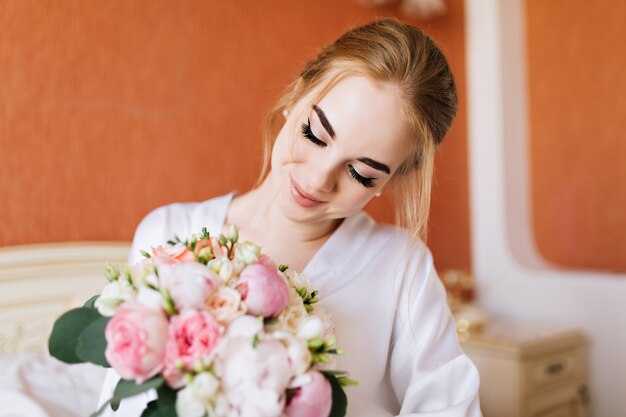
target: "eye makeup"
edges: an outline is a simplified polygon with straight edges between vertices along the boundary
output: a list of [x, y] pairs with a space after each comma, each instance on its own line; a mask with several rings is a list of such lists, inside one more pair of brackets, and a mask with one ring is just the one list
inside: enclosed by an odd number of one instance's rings
[[[328, 145], [323, 141], [316, 137], [312, 130], [311, 126], [310, 119], [307, 119], [307, 123], [303, 123], [301, 126], [301, 131], [304, 137], [317, 146], [324, 148]], [[375, 187], [374, 178], [365, 177], [359, 174], [352, 164], [348, 164], [348, 171], [351, 177], [362, 185], [367, 188]]]
[[301, 127], [302, 134], [313, 143], [318, 146], [322, 147], [326, 147], [328, 145], [327, 144], [316, 137], [311, 128], [310, 119], [307, 119], [307, 123], [303, 123]]

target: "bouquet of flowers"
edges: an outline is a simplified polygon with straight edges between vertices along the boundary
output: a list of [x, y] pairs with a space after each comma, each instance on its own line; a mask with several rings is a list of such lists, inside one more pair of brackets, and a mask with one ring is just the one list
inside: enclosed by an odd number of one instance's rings
[[115, 369], [121, 377], [110, 401], [92, 415], [97, 416], [108, 406], [117, 411], [121, 400], [149, 390], [156, 390], [157, 399], [148, 403], [141, 416], [184, 417], [302, 417], [345, 416], [347, 400], [342, 387], [356, 383], [343, 372], [332, 370], [333, 355], [344, 353], [335, 346], [334, 328], [328, 315], [316, 306], [317, 295], [303, 275], [285, 265], [277, 265], [252, 242], [238, 242], [238, 229], [231, 225], [226, 236], [211, 237], [206, 229], [184, 241], [177, 237], [165, 246], [153, 247], [151, 253], [142, 252], [145, 259], [121, 271], [110, 264], [105, 269], [108, 283], [99, 295], [88, 300], [83, 307], [68, 311], [55, 322], [49, 341], [50, 354], [67, 363], [88, 362]]

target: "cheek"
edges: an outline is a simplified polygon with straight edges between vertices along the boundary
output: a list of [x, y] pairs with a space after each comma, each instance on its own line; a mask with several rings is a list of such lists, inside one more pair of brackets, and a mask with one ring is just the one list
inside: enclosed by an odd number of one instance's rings
[[347, 215], [354, 213], [362, 209], [373, 197], [372, 192], [369, 190], [356, 183], [350, 178], [342, 178], [342, 189], [338, 194], [338, 202], [341, 208], [347, 212]]
[[[278, 167], [293, 162], [301, 162], [306, 155], [306, 153], [302, 143], [298, 140], [297, 133], [293, 133], [293, 127], [285, 125], [278, 134], [273, 146], [272, 151], [271, 162], [273, 167]], [[293, 134], [293, 143], [291, 143]]]

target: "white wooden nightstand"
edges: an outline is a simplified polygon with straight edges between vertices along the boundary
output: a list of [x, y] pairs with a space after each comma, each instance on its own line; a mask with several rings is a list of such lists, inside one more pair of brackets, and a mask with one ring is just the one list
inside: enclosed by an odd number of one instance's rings
[[587, 341], [579, 331], [551, 329], [511, 322], [491, 321], [482, 332], [469, 334], [460, 334], [461, 345], [466, 353], [476, 364], [481, 376], [480, 399], [484, 417], [586, 417], [589, 400], [587, 384]]

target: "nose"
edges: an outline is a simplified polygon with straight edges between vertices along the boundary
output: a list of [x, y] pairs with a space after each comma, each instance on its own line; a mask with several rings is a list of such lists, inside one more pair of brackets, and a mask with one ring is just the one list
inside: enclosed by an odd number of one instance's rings
[[308, 185], [312, 188], [311, 192], [319, 192], [330, 193], [335, 189], [337, 181], [337, 169], [329, 159], [325, 161], [321, 160], [310, 167], [310, 171], [308, 177]]

